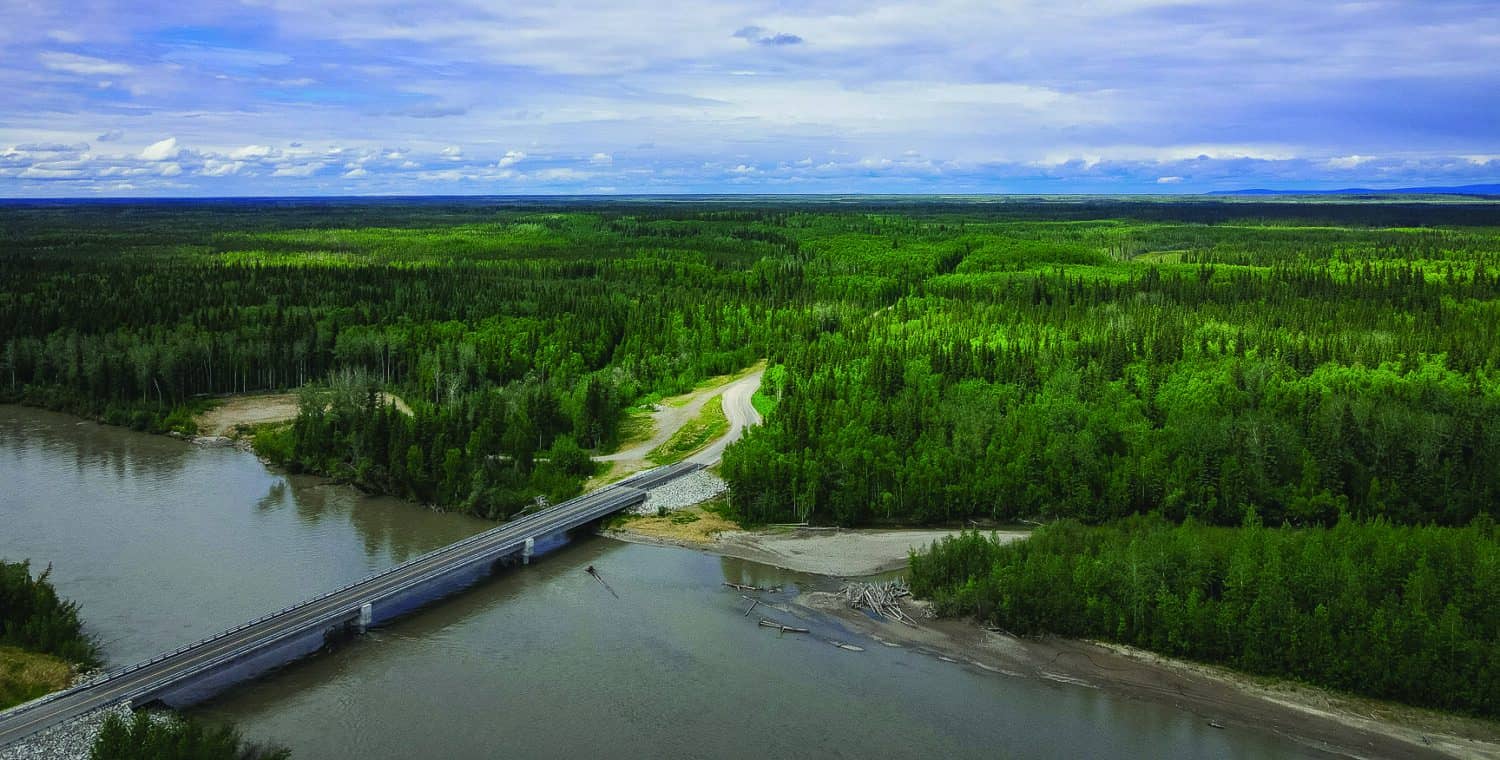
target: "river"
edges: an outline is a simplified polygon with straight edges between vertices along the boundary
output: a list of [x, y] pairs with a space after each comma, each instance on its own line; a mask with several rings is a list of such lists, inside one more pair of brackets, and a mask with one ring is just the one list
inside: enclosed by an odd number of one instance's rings
[[[1304, 755], [1304, 748], [1271, 734], [1212, 728], [1190, 713], [1075, 686], [999, 676], [860, 637], [827, 618], [808, 619], [811, 635], [779, 635], [741, 614], [746, 605], [722, 580], [786, 587], [781, 599], [830, 581], [688, 550], [588, 539], [328, 652], [233, 690], [193, 712], [212, 719], [233, 719], [250, 738], [282, 742], [299, 758], [518, 757], [1077, 757], [1254, 758]], [[200, 447], [25, 408], [0, 405], [0, 557], [50, 564], [58, 591], [76, 601], [111, 665], [130, 663], [309, 597], [487, 527], [484, 521], [438, 513], [306, 477], [279, 475], [239, 449]], [[581, 570], [592, 563], [619, 598]], [[850, 641], [866, 650], [854, 652], [828, 645], [829, 638]]]

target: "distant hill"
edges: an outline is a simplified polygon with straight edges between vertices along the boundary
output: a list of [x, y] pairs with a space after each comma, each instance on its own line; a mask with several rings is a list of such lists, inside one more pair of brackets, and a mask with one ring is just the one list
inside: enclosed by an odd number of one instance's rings
[[1442, 187], [1415, 187], [1384, 189], [1352, 188], [1329, 190], [1287, 189], [1247, 189], [1209, 192], [1209, 195], [1251, 196], [1290, 195], [1415, 195], [1419, 194], [1446, 195], [1500, 196], [1500, 184], [1475, 184], [1462, 186]]

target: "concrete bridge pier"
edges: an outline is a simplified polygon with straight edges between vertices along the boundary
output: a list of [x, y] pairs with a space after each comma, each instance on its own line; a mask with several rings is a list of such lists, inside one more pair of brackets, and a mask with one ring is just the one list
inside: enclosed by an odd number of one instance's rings
[[522, 561], [523, 565], [529, 565], [530, 560], [534, 553], [535, 545], [535, 540], [532, 536], [525, 539], [524, 546], [522, 553]]

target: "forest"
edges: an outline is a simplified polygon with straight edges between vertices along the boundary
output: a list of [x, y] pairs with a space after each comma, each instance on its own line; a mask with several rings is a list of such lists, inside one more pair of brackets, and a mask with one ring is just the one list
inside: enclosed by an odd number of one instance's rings
[[1017, 634], [1047, 633], [1116, 641], [1176, 656], [1226, 664], [1248, 672], [1282, 676], [1365, 695], [1490, 716], [1500, 715], [1500, 599], [1493, 591], [1500, 582], [1500, 535], [1487, 517], [1466, 528], [1396, 526], [1385, 520], [1359, 521], [1346, 517], [1330, 528], [1265, 527], [1252, 511], [1241, 528], [1216, 528], [1193, 521], [1174, 525], [1157, 516], [1129, 518], [1100, 528], [1065, 519], [1036, 530], [1027, 540], [1001, 545], [982, 533], [972, 531], [936, 544], [929, 553], [913, 556], [909, 575], [914, 593], [933, 598], [942, 613], [969, 615]]
[[146, 431], [192, 434], [194, 415], [225, 395], [296, 389], [302, 398], [296, 422], [255, 431], [256, 450], [288, 470], [322, 473], [373, 491], [496, 519], [577, 493], [595, 469], [590, 457], [617, 445], [624, 411], [766, 360], [759, 404], [767, 419], [724, 453], [732, 514], [745, 525], [1047, 524], [1028, 541], [1003, 549], [972, 533], [913, 560], [914, 586], [949, 610], [1018, 631], [1094, 636], [1377, 696], [1494, 715], [1498, 677], [1494, 510], [1500, 486], [1500, 204], [1478, 202], [895, 198], [457, 199], [338, 201], [12, 202], [0, 208], [0, 400], [57, 408]]
[[[502, 519], [537, 498], [571, 495], [591, 472], [587, 454], [611, 449], [625, 408], [767, 357], [777, 412], [727, 454], [723, 470], [744, 521], [867, 524], [1078, 518], [1092, 523], [1143, 512], [1233, 526], [1251, 505], [1271, 524], [1332, 525], [1340, 515], [1461, 526], [1494, 504], [1500, 487], [1496, 324], [1500, 317], [1500, 212], [1494, 204], [916, 200], [562, 201], [500, 200], [11, 204], [1, 210], [0, 391], [5, 399], [64, 409], [147, 430], [190, 432], [192, 415], [219, 395], [301, 387], [308, 399], [297, 425], [258, 436], [271, 459], [428, 503]], [[413, 414], [394, 412], [383, 393], [404, 398]]]

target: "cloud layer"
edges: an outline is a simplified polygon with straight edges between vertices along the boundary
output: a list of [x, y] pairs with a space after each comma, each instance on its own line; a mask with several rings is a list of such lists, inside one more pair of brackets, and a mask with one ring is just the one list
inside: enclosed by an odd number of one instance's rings
[[12, 7], [0, 44], [0, 196], [672, 192], [1187, 192], [1255, 186], [1396, 186], [1500, 181], [1500, 8], [1491, 2], [1269, 2], [1120, 0], [1085, 2], [757, 2], [507, 4], [438, 0], [417, 6], [393, 0], [206, 2], [161, 9], [150, 3], [92, 4], [65, 0]]

